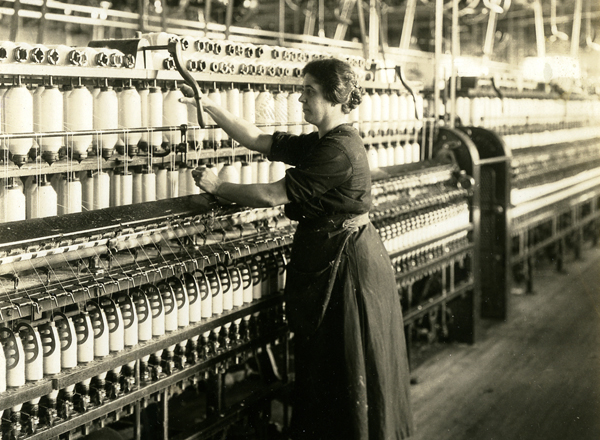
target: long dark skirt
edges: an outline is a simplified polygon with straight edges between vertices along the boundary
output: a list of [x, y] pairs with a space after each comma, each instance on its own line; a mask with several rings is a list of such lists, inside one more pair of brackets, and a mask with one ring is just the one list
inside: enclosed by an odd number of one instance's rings
[[[401, 309], [393, 271], [388, 255], [375, 228], [370, 223], [351, 235], [344, 249], [329, 300], [323, 286], [316, 295], [313, 288], [319, 285], [319, 281], [299, 292], [295, 287], [306, 285], [312, 274], [317, 274], [316, 279], [327, 273], [344, 239], [344, 233], [331, 237], [325, 232], [306, 231], [299, 227], [294, 240], [286, 294], [296, 296], [288, 305], [288, 314], [292, 328], [299, 328], [294, 340], [295, 368], [296, 376], [291, 425], [292, 440], [394, 440], [407, 438], [414, 431], [410, 404], [409, 373]], [[306, 301], [297, 299], [304, 291], [313, 290], [306, 295]], [[308, 317], [312, 324], [303, 327], [300, 321]], [[312, 315], [320, 315], [313, 321]]]

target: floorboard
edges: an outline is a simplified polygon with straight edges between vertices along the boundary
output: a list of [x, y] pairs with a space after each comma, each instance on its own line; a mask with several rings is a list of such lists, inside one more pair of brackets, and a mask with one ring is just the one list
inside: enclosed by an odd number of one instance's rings
[[508, 319], [504, 322], [485, 322], [479, 340], [473, 345], [450, 344], [413, 370], [412, 398], [417, 430], [414, 440], [600, 440], [600, 249], [585, 249], [583, 260], [567, 262], [564, 273], [557, 273], [551, 265], [542, 265], [535, 273], [535, 293], [530, 295], [511, 295]]

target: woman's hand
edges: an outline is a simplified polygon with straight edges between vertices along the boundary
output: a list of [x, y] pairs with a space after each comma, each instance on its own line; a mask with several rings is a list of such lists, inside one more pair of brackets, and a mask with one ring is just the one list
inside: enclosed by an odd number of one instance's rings
[[206, 192], [210, 194], [216, 194], [217, 191], [222, 182], [213, 171], [204, 166], [200, 166], [192, 171], [192, 176], [197, 186]]
[[[179, 102], [192, 105], [195, 107], [197, 106], [193, 90], [190, 86], [184, 84], [181, 86], [181, 90], [185, 97], [179, 99]], [[199, 98], [202, 102], [203, 107], [214, 107], [216, 104], [204, 94], [200, 94]]]

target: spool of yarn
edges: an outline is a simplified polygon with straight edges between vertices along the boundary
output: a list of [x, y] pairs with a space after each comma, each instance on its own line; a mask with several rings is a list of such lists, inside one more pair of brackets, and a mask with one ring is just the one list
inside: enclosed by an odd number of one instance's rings
[[[206, 114], [206, 118], [205, 121], [206, 125], [212, 126], [212, 128], [208, 129], [206, 135], [205, 140], [207, 148], [219, 148], [222, 138], [222, 130], [216, 126], [215, 122], [209, 114]], [[221, 106], [223, 105], [221, 98], [221, 94], [219, 90], [213, 87], [208, 94], [208, 98], [212, 100], [216, 105]]]
[[124, 340], [124, 347], [132, 347], [138, 344], [139, 340], [138, 335], [138, 320], [135, 306], [132, 297], [124, 292], [119, 292], [115, 297], [115, 302], [120, 310], [123, 322]]
[[188, 177], [191, 177], [191, 173], [188, 172], [190, 167], [185, 163], [181, 163], [178, 167], [178, 188], [179, 196], [185, 196], [189, 195], [189, 188]]
[[216, 268], [218, 273], [222, 292], [222, 311], [224, 312], [229, 311], [233, 309], [233, 288], [232, 279], [228, 267], [223, 264], [218, 264]]
[[199, 289], [199, 293], [201, 304], [201, 314], [202, 318], [209, 318], [213, 315], [212, 308], [212, 293], [209, 281], [204, 271], [197, 270], [194, 274], [194, 276], [198, 284]]
[[118, 134], [112, 134], [102, 133], [102, 130], [115, 130], [119, 128], [118, 98], [115, 91], [112, 87], [105, 85], [99, 92], [94, 101], [94, 108], [93, 112], [94, 120], [94, 129], [101, 132], [95, 139], [98, 150], [102, 157], [108, 158], [112, 155], [118, 139]]
[[411, 163], [413, 162], [412, 157], [412, 145], [410, 142], [406, 142], [404, 146], [404, 163], [407, 164]]
[[189, 317], [188, 321], [193, 324], [198, 322], [202, 319], [201, 310], [201, 295], [200, 288], [196, 279], [192, 274], [185, 272], [182, 276], [182, 280], [184, 284], [188, 299]]
[[61, 198], [57, 204], [64, 207], [64, 214], [77, 213], [82, 212], [82, 185], [77, 175], [73, 174], [69, 174], [64, 184], [64, 188], [61, 192]]
[[412, 145], [412, 160], [413, 162], [417, 162], [420, 161], [421, 154], [420, 147], [419, 143], [415, 142], [413, 142]]
[[155, 86], [149, 87], [149, 93], [147, 98], [148, 120], [147, 127], [151, 129], [148, 138], [149, 148], [153, 150], [161, 148], [163, 137], [163, 132], [151, 130], [153, 128], [161, 127], [163, 122], [163, 96], [160, 88]]
[[262, 90], [256, 98], [256, 103], [255, 107], [256, 113], [256, 123], [264, 132], [272, 134], [274, 132], [275, 116], [275, 103], [273, 95], [269, 90]]
[[[64, 126], [64, 122], [63, 95], [55, 85], [47, 85], [40, 97], [41, 114], [40, 129], [41, 132], [58, 132], [63, 130]], [[59, 150], [63, 144], [63, 137], [54, 136], [52, 137], [42, 137], [39, 141], [42, 158], [50, 165], [59, 159]]]
[[[6, 92], [3, 99], [4, 103], [3, 113], [4, 121], [4, 127], [3, 131], [9, 134], [20, 133], [33, 132], [33, 96], [21, 81], [20, 77], [17, 77], [17, 83]], [[11, 160], [19, 167], [26, 163], [28, 153], [32, 146], [32, 139], [28, 138], [20, 139], [8, 139], [6, 143], [11, 154]]]
[[270, 183], [270, 162], [264, 158], [258, 159], [257, 168], [257, 183]]
[[167, 170], [167, 198], [174, 198], [179, 197], [179, 169], [177, 165], [170, 165]]
[[237, 168], [233, 163], [230, 162], [223, 165], [223, 166], [219, 172], [218, 176], [222, 181], [226, 182], [240, 184], [240, 175]]
[[219, 276], [215, 267], [210, 267], [205, 269], [205, 273], [210, 289], [212, 301], [212, 314], [218, 316], [223, 313], [223, 292]]
[[249, 266], [250, 274], [252, 278], [252, 296], [253, 300], [260, 299], [262, 296], [262, 273], [260, 257], [256, 255], [249, 260]]
[[[94, 106], [94, 98], [89, 90], [81, 85], [76, 85], [64, 100], [66, 111], [64, 123], [64, 127], [66, 131], [92, 130], [94, 122], [93, 114]], [[67, 136], [67, 144], [71, 151], [73, 159], [80, 161], [88, 157], [88, 150], [91, 145], [93, 140], [91, 135], [83, 136]]]
[[370, 169], [373, 170], [379, 167], [379, 163], [378, 161], [379, 157], [377, 149], [374, 145], [369, 145], [369, 147], [367, 153], [368, 160]]
[[140, 167], [135, 167], [132, 174], [132, 203], [135, 204], [143, 202], [143, 192], [142, 173]]
[[252, 179], [253, 179], [252, 183], [258, 183], [259, 178], [258, 173], [258, 160], [257, 156], [254, 156], [254, 160], [250, 161], [250, 165], [252, 172]]
[[124, 171], [121, 177], [121, 205], [125, 206], [133, 204], [133, 174], [128, 171]]
[[110, 352], [110, 337], [108, 323], [106, 315], [101, 306], [97, 302], [87, 301], [86, 306], [91, 322], [94, 333], [94, 357], [99, 358], [106, 357]]
[[94, 330], [90, 316], [87, 311], [83, 311], [73, 317], [73, 323], [75, 327], [75, 331], [77, 336], [77, 359], [78, 363], [88, 363], [94, 360]]
[[369, 93], [365, 93], [362, 98], [362, 101], [359, 107], [360, 133], [363, 138], [371, 135], [372, 127], [371, 123], [373, 110], [371, 96]]
[[162, 296], [157, 286], [151, 285], [146, 285], [144, 288], [144, 292], [149, 302], [152, 320], [152, 333], [153, 337], [161, 336], [165, 334], [165, 313]]
[[119, 169], [114, 169], [111, 177], [110, 192], [110, 206], [120, 206], [122, 205], [121, 201], [122, 197], [122, 176], [123, 170]]
[[227, 267], [230, 275], [232, 287], [232, 307], [241, 307], [244, 302], [244, 288], [243, 284], [242, 275], [239, 266], [232, 266]]
[[26, 381], [25, 370], [25, 355], [22, 342], [18, 334], [5, 327], [0, 329], [0, 341], [4, 349], [4, 355], [6, 359], [6, 384], [7, 388], [18, 388], [24, 386]]
[[1, 196], [2, 202], [1, 204], [3, 209], [5, 222], [20, 221], [26, 219], [26, 205], [25, 194], [23, 193], [23, 189], [14, 178], [9, 178], [6, 182]]
[[286, 173], [286, 167], [284, 163], [278, 161], [270, 162], [269, 169], [269, 182], [275, 182], [280, 180], [285, 177]]
[[109, 174], [103, 171], [100, 171], [92, 175], [93, 186], [94, 190], [93, 203], [94, 209], [102, 209], [110, 207], [110, 178]]
[[198, 117], [197, 114], [197, 110], [195, 106], [191, 104], [186, 105], [188, 124], [188, 143], [195, 149], [199, 148], [202, 145], [205, 138], [205, 130], [199, 127]]
[[395, 160], [395, 151], [394, 146], [390, 141], [390, 143], [386, 145], [385, 149], [387, 153], [387, 166], [392, 166], [396, 165]]
[[157, 199], [156, 187], [157, 185], [156, 175], [149, 167], [142, 175], [142, 182], [143, 186], [142, 201], [145, 202], [156, 201]]
[[247, 162], [243, 162], [241, 166], [240, 177], [241, 183], [244, 184], [252, 184], [254, 181], [251, 164]]
[[[119, 128], [126, 129], [138, 128], [142, 127], [142, 120], [144, 115], [142, 113], [142, 99], [137, 89], [132, 84], [130, 80], [118, 94], [118, 118]], [[121, 140], [127, 150], [120, 153], [132, 156], [137, 151], [137, 147], [142, 135], [141, 133], [135, 133], [127, 132], [121, 136]], [[144, 97], [147, 101], [147, 96]], [[147, 112], [147, 108], [144, 110]]]
[[104, 296], [99, 299], [100, 305], [105, 315], [106, 319], [107, 328], [109, 335], [109, 352], [118, 352], [123, 350], [125, 345], [125, 332], [123, 319], [120, 307], [111, 298]]
[[227, 107], [228, 111], [232, 113], [235, 117], [242, 117], [242, 99], [240, 95], [240, 91], [237, 87], [232, 87], [226, 90], [226, 97]]
[[137, 319], [137, 335], [139, 341], [147, 341], [151, 339], [153, 335], [152, 314], [151, 306], [149, 300], [144, 291], [140, 288], [135, 288], [129, 292], [135, 308], [135, 312]]
[[243, 303], [251, 303], [253, 300], [253, 282], [249, 264], [245, 259], [242, 259], [238, 262], [237, 267], [240, 273], [242, 283], [243, 293]]
[[242, 113], [242, 117], [246, 120], [252, 123], [256, 123], [256, 101], [255, 92], [251, 89], [245, 89], [242, 93], [242, 106], [243, 110]]
[[94, 209], [94, 180], [92, 177], [92, 171], [82, 171], [80, 174], [81, 183], [82, 187], [82, 208], [87, 211]]
[[168, 198], [168, 186], [167, 167], [159, 167], [156, 171], [156, 200], [162, 200]]
[[60, 343], [60, 349], [61, 369], [69, 369], [77, 367], [77, 337], [73, 320], [62, 313], [58, 312], [54, 314], [54, 322], [49, 323], [55, 325]]
[[278, 91], [274, 97], [274, 121], [276, 126], [274, 130], [281, 131], [287, 131], [288, 123], [288, 93], [284, 91]]
[[[177, 127], [188, 124], [188, 110], [186, 104], [179, 102], [184, 96], [180, 88], [177, 87], [176, 81], [171, 88], [167, 92], [164, 96], [163, 109], [163, 126], [175, 126]], [[182, 141], [181, 132], [178, 128], [165, 132], [166, 141], [172, 146], [177, 147]]]
[[190, 303], [185, 283], [179, 277], [171, 277], [166, 280], [174, 293], [177, 311], [177, 327], [182, 328], [188, 326], [190, 323]]
[[40, 218], [53, 216], [57, 216], [57, 209], [58, 199], [57, 194], [51, 183], [47, 181], [45, 176], [42, 176], [42, 180], [40, 182], [35, 188], [31, 195], [32, 199], [31, 206], [31, 218]]
[[[53, 375], [58, 374], [62, 371], [61, 348], [61, 343], [57, 327], [53, 321], [47, 323], [39, 326], [39, 331], [41, 338], [43, 353], [43, 370], [45, 375]], [[74, 341], [75, 347], [76, 345], [75, 339]]]
[[177, 303], [174, 290], [166, 280], [164, 280], [158, 283], [157, 287], [159, 290], [162, 298], [164, 313], [165, 327], [165, 331], [168, 332], [176, 331], [178, 327], [178, 316]]
[[41, 339], [38, 330], [29, 324], [21, 321], [16, 328], [22, 343], [25, 360], [25, 375], [26, 381], [34, 382], [42, 379], [44, 374], [44, 368], [43, 349]]

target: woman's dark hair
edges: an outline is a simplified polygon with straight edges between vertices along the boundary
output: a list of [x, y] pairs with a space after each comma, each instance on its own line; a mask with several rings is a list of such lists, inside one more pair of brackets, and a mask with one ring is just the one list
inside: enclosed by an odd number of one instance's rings
[[321, 85], [325, 99], [334, 104], [342, 104], [342, 111], [347, 114], [361, 103], [363, 91], [358, 85], [357, 76], [350, 64], [344, 61], [332, 57], [327, 59], [322, 59], [314, 60], [306, 64], [303, 70], [303, 75], [310, 74]]

